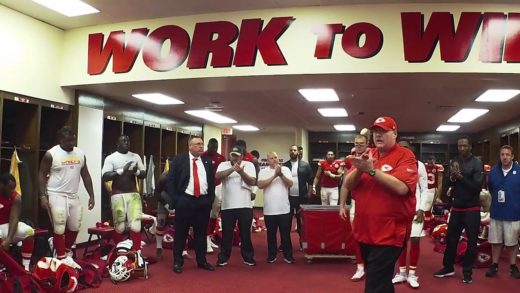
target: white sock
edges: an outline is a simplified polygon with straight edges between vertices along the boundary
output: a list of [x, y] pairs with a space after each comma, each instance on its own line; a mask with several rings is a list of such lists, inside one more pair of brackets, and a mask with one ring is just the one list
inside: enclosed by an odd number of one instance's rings
[[29, 271], [30, 259], [27, 259], [23, 258], [22, 261], [22, 263], [26, 271]]
[[364, 270], [364, 265], [362, 264], [357, 264], [357, 269], [360, 270]]
[[406, 275], [406, 267], [400, 267], [399, 270], [401, 275]]
[[415, 270], [410, 269], [408, 274], [410, 275], [408, 276], [414, 276], [415, 274]]
[[154, 236], [156, 237], [156, 248], [162, 248], [163, 237], [159, 235]]

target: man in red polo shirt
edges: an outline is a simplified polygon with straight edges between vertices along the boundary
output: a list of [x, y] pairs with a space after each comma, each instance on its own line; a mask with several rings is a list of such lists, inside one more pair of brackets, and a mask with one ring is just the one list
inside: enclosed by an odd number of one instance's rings
[[[215, 178], [215, 197], [210, 214], [210, 218], [208, 226], [207, 237], [207, 253], [211, 253], [214, 251], [213, 248], [218, 248], [218, 246], [214, 244], [211, 238], [215, 231], [217, 219], [219, 215], [221, 206], [222, 199], [222, 195], [221, 193], [222, 189], [221, 180]], [[201, 156], [210, 158], [212, 162], [212, 170], [215, 175], [218, 167], [221, 163], [226, 161], [226, 158], [222, 155], [218, 153], [218, 142], [216, 138], [211, 138], [208, 142], [207, 149]]]
[[392, 281], [394, 267], [410, 234], [412, 221], [414, 217], [416, 204], [415, 191], [418, 180], [417, 169], [417, 164], [414, 154], [409, 150], [400, 146], [396, 143], [397, 133], [397, 124], [391, 117], [381, 117], [376, 120], [371, 128], [376, 149], [372, 153], [358, 157], [352, 157], [351, 162], [353, 167], [347, 176], [344, 183], [346, 188], [352, 190], [352, 194], [356, 201], [356, 208], [353, 229], [354, 238], [360, 243], [361, 254], [365, 265], [366, 278], [365, 293], [379, 292], [394, 292]]

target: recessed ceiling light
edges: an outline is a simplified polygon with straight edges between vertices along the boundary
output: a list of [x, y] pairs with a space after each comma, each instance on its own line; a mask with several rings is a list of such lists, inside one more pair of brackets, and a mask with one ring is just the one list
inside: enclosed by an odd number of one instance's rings
[[486, 91], [478, 97], [475, 101], [482, 102], [504, 102], [516, 96], [520, 93], [520, 90], [506, 89], [491, 89]]
[[337, 124], [339, 125], [334, 125], [334, 128], [339, 131], [355, 131], [356, 129], [354, 125], [350, 124]]
[[458, 130], [460, 127], [460, 125], [456, 125], [442, 124], [444, 125], [440, 125], [436, 130], [440, 132], [449, 132]]
[[298, 90], [302, 96], [306, 99], [311, 102], [316, 102], [335, 101], [339, 101], [338, 95], [337, 94], [334, 89], [323, 88], [321, 89], [300, 89]]
[[162, 105], [185, 104], [184, 103], [184, 102], [166, 95], [159, 93], [148, 93], [144, 94], [136, 94], [132, 95], [133, 97], [152, 103]]
[[251, 125], [236, 125], [232, 126], [232, 127], [238, 130], [245, 131], [257, 131], [260, 129], [256, 127]]
[[201, 118], [215, 123], [224, 124], [228, 124], [237, 123], [237, 121], [225, 116], [216, 113], [211, 111], [205, 110], [189, 110], [184, 112], [188, 114], [199, 118]]
[[84, 2], [79, 0], [32, 0], [32, 1], [48, 8], [66, 16], [71, 17], [84, 15], [97, 13], [101, 12], [99, 10]]
[[325, 117], [346, 117], [348, 116], [347, 111], [343, 108], [320, 108], [318, 110], [321, 115]]
[[458, 112], [448, 120], [448, 122], [455, 123], [465, 123], [470, 122], [479, 117], [490, 111], [487, 109], [478, 109], [464, 108]]

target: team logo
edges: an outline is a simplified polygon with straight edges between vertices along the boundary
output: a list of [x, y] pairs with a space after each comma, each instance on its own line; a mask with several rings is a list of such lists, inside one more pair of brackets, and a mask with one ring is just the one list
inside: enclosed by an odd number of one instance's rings
[[393, 169], [393, 167], [389, 165], [386, 164], [382, 166], [381, 169], [383, 172], [387, 172]]
[[337, 164], [334, 164], [334, 166], [336, 169], [339, 168], [339, 164], [335, 163]]
[[382, 117], [380, 117], [376, 119], [375, 122], [376, 123], [382, 123], [387, 121]]
[[514, 176], [515, 174], [516, 176], [516, 170], [515, 170], [512, 172]]
[[0, 204], [0, 208], [1, 210], [4, 206], [5, 205]]

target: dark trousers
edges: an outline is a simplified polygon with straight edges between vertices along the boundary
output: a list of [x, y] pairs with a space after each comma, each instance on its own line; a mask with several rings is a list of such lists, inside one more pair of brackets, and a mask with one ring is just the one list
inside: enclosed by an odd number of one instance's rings
[[253, 217], [253, 208], [238, 208], [236, 209], [227, 209], [221, 211], [222, 227], [222, 237], [221, 250], [218, 256], [218, 261], [225, 261], [229, 260], [231, 254], [234, 230], [237, 222], [240, 236], [241, 246], [240, 244], [242, 258], [246, 261], [254, 260], [254, 251], [251, 240], [251, 228]]
[[211, 205], [208, 206], [207, 200], [203, 198], [203, 194], [199, 199], [189, 195], [182, 195], [182, 204], [180, 203], [176, 206], [175, 215], [174, 250], [174, 264], [183, 265], [184, 261], [182, 253], [186, 245], [186, 241], [190, 226], [193, 227], [194, 245], [196, 256], [196, 260], [198, 265], [206, 263], [206, 255], [207, 245], [206, 240], [207, 228], [209, 220], [209, 214], [211, 209]]
[[395, 264], [397, 261], [402, 251], [402, 247], [393, 246], [373, 245], [363, 243], [359, 243], [362, 257], [365, 265], [366, 280], [365, 285], [365, 293], [394, 293], [394, 288], [392, 282]]
[[277, 245], [277, 234], [278, 230], [280, 231], [281, 245], [283, 252], [284, 256], [288, 259], [292, 259], [293, 254], [292, 249], [292, 245], [290, 235], [292, 219], [292, 213], [276, 215], [264, 215], [264, 219], [267, 230], [268, 256], [268, 258], [272, 258], [276, 257], [278, 248]]
[[290, 208], [291, 219], [292, 221], [292, 216], [295, 216], [297, 223], [297, 232], [300, 236], [301, 234], [301, 218], [299, 213], [298, 213], [301, 204], [305, 204], [302, 201], [300, 196], [289, 196]]
[[481, 219], [479, 211], [462, 211], [464, 212], [451, 211], [448, 227], [448, 231], [446, 247], [443, 260], [443, 266], [449, 269], [453, 269], [456, 255], [457, 247], [463, 230], [464, 228], [467, 238], [467, 247], [463, 261], [463, 272], [471, 274], [474, 263], [477, 253], [477, 242]]

